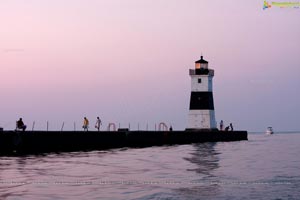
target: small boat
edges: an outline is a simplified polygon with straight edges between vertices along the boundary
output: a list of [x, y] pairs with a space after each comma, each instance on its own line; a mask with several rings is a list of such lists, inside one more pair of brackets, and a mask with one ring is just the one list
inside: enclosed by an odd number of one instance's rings
[[268, 127], [265, 134], [267, 135], [271, 135], [275, 132], [273, 132], [273, 128], [272, 127]]

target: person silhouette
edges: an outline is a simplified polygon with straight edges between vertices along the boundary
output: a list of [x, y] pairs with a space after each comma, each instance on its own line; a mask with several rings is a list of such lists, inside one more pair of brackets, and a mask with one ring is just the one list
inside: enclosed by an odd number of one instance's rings
[[16, 130], [19, 129], [23, 129], [21, 130], [25, 131], [27, 127], [24, 123], [21, 117], [16, 123], [17, 127], [16, 125]]
[[100, 126], [101, 128], [102, 123], [101, 119], [98, 117], [97, 116], [96, 125], [95, 123], [95, 127], [99, 132], [100, 130]]
[[88, 131], [89, 124], [89, 120], [85, 117], [84, 116], [83, 127], [84, 131]]
[[222, 131], [223, 130], [223, 126], [224, 126], [223, 120], [221, 120], [220, 123], [220, 130]]
[[233, 127], [232, 123], [230, 123], [230, 127], [231, 131], [233, 131]]

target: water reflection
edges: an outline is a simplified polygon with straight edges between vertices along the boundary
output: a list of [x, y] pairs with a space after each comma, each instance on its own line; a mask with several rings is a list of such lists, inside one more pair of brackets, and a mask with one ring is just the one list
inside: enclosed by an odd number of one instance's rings
[[15, 158], [7, 157], [1, 157], [0, 160], [0, 199], [6, 199], [9, 197], [13, 195], [17, 197], [27, 191], [25, 188], [21, 189], [22, 185], [24, 185], [24, 180], [20, 177], [22, 176], [15, 172], [17, 171], [15, 167], [16, 162]]
[[188, 169], [186, 170], [194, 171], [199, 174], [209, 176], [213, 176], [212, 171], [213, 173], [213, 170], [219, 167], [218, 161], [219, 162], [218, 154], [221, 154], [214, 149], [216, 143], [205, 143], [201, 144], [195, 144], [194, 146], [195, 150], [190, 154], [193, 156], [184, 159], [194, 164], [195, 164], [196, 168], [192, 169]]
[[200, 144], [196, 144], [192, 147], [194, 147], [194, 151], [190, 153], [191, 157], [183, 158], [186, 160], [194, 164], [195, 164], [195, 168], [187, 169], [188, 172], [194, 171], [196, 175], [193, 179], [190, 184], [181, 188], [175, 189], [175, 192], [179, 194], [184, 199], [193, 199], [201, 197], [213, 197], [220, 193], [220, 187], [217, 183], [217, 179], [215, 175], [214, 176], [214, 171], [219, 168], [219, 159], [218, 155], [220, 154], [215, 148], [216, 143], [202, 143]]
[[[25, 156], [0, 157], [0, 199], [10, 200], [15, 199], [61, 199], [65, 200], [74, 199], [209, 199], [231, 199], [235, 197], [239, 199], [263, 199], [273, 199], [277, 197], [283, 199], [299, 199], [299, 169], [300, 163], [299, 156], [299, 134], [285, 136], [281, 134], [263, 141], [264, 136], [257, 136], [248, 142], [217, 143], [207, 143], [191, 145], [184, 145], [130, 149], [117, 149], [105, 151], [78, 152]], [[261, 182], [268, 184], [237, 184], [244, 181]], [[280, 151], [277, 146], [281, 146]], [[284, 184], [275, 184], [280, 182]]]

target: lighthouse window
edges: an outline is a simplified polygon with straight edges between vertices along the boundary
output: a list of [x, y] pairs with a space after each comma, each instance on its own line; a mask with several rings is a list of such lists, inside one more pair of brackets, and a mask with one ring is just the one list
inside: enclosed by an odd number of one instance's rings
[[199, 78], [198, 81], [198, 83], [201, 83], [201, 78]]

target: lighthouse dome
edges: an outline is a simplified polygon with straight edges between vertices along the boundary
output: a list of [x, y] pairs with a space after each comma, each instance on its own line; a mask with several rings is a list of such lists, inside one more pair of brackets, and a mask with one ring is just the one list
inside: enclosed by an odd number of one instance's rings
[[201, 60], [196, 61], [195, 64], [195, 69], [208, 69], [208, 61], [204, 60], [202, 55], [200, 59]]
[[194, 63], [201, 63], [199, 64], [204, 63], [208, 64], [208, 61], [204, 60], [203, 57], [203, 56], [200, 57], [202, 58]]

